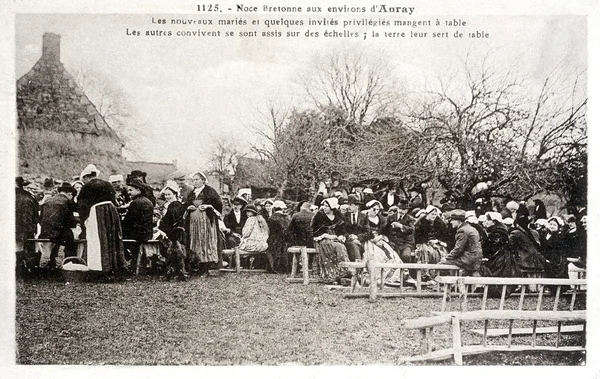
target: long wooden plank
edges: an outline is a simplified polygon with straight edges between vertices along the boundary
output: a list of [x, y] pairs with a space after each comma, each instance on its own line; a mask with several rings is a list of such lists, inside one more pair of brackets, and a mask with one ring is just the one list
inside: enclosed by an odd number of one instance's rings
[[415, 319], [402, 320], [402, 324], [405, 328], [410, 330], [415, 329], [427, 328], [446, 324], [452, 321], [452, 317], [449, 313], [444, 315], [435, 316], [429, 317], [422, 317]]
[[[444, 296], [442, 292], [423, 292], [419, 293], [413, 292], [380, 292], [376, 294], [378, 298], [401, 298], [405, 297], [428, 298], [435, 298]], [[370, 294], [366, 292], [355, 292], [346, 294], [345, 297], [350, 299], [365, 298], [369, 298]]]
[[337, 264], [339, 267], [348, 268], [366, 268], [366, 262], [341, 262]]
[[586, 321], [586, 310], [576, 311], [535, 311], [501, 310], [488, 310], [484, 311], [476, 310], [478, 311], [462, 312], [448, 312], [448, 314], [453, 316], [456, 315], [462, 320], [468, 320], [473, 321], [480, 320], [482, 321], [486, 319], [491, 320], [495, 319], [502, 320], [523, 320], [556, 321]]
[[[564, 352], [585, 351], [586, 347], [576, 346], [563, 346], [558, 348], [547, 346], [536, 346], [536, 347], [520, 345], [513, 345], [510, 347], [498, 345], [488, 345], [485, 347], [479, 345], [473, 346], [463, 346], [462, 351], [462, 355], [475, 355], [495, 351], [511, 352], [534, 351], [557, 351]], [[449, 359], [453, 357], [453, 349], [449, 348], [449, 349], [438, 350], [428, 354], [409, 357], [399, 357], [399, 363], [410, 362], [414, 362], [430, 360], [436, 361]]]
[[[303, 246], [291, 246], [293, 247], [289, 247], [287, 250], [288, 253], [300, 253]], [[306, 248], [308, 254], [314, 254], [316, 253], [316, 249], [314, 248]]]
[[527, 285], [531, 284], [554, 285], [570, 286], [571, 285], [583, 285], [587, 284], [587, 279], [564, 279], [542, 278], [513, 278], [491, 277], [474, 277], [466, 276], [468, 277], [450, 276], [438, 276], [435, 280], [442, 283], [456, 284], [459, 278], [464, 278], [466, 284], [477, 284], [481, 285], [488, 284], [501, 285], [505, 284], [510, 285]]
[[460, 268], [454, 265], [438, 264], [413, 263], [374, 263], [374, 268], [389, 268], [412, 269], [426, 269], [445, 270], [449, 270], [458, 271]]
[[[492, 329], [488, 328], [487, 331], [487, 337], [494, 337], [507, 336], [509, 333], [509, 329], [505, 328], [496, 328]], [[567, 333], [577, 333], [585, 331], [583, 325], [565, 325], [567, 326], [562, 326], [561, 331], [562, 334]], [[558, 329], [556, 326], [551, 326], [547, 327], [536, 327], [536, 334], [546, 334], [557, 333]], [[533, 328], [523, 327], [525, 328], [513, 328], [512, 332], [513, 336], [516, 335], [533, 335]], [[481, 336], [485, 335], [485, 329], [471, 329], [470, 332], [475, 334]]]

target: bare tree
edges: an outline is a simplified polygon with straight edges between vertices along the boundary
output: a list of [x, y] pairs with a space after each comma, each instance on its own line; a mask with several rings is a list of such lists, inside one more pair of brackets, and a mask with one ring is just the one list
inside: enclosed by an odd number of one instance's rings
[[220, 192], [224, 192], [224, 184], [228, 184], [232, 188], [234, 184], [232, 179], [236, 177], [239, 159], [246, 155], [241, 150], [235, 139], [223, 137], [219, 137], [217, 138], [213, 138], [213, 145], [210, 154], [210, 167], [211, 171], [217, 174], [219, 178]]
[[342, 47], [324, 54], [318, 54], [313, 57], [311, 64], [305, 72], [300, 74], [298, 80], [318, 109], [337, 107], [345, 112], [349, 132], [352, 132], [352, 126], [361, 125], [385, 114], [395, 98], [394, 94], [397, 92], [396, 82], [392, 73], [392, 66], [384, 52], [361, 49], [353, 47]]
[[465, 64], [461, 75], [454, 75], [452, 79], [439, 79], [437, 87], [419, 95], [416, 105], [407, 112], [409, 123], [414, 130], [418, 130], [430, 144], [430, 158], [434, 164], [436, 177], [445, 188], [462, 194], [459, 204], [469, 204], [473, 199], [471, 189], [479, 182], [490, 182], [489, 194], [515, 196], [521, 198], [527, 198], [541, 191], [551, 189], [557, 180], [548, 173], [549, 168], [556, 166], [557, 153], [571, 151], [578, 143], [580, 148], [588, 143], [585, 137], [585, 112], [587, 101], [578, 76], [568, 91], [556, 91], [555, 83], [561, 82], [568, 83], [557, 71], [550, 73], [537, 96], [531, 97], [532, 84], [508, 72], [504, 73], [493, 69], [487, 64], [477, 67]]

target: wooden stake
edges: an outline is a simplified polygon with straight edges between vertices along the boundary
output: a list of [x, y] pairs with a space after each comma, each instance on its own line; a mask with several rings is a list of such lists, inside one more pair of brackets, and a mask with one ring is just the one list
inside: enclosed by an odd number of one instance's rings
[[503, 285], [502, 288], [501, 298], [500, 301], [499, 310], [503, 310], [505, 301], [506, 293], [506, 285]]
[[486, 309], [486, 305], [488, 293], [488, 284], [484, 285], [484, 289], [482, 303], [482, 308], [480, 309], [484, 310]]
[[485, 346], [483, 347], [487, 346], [487, 340], [488, 326], [489, 320], [485, 319], [487, 320], [484, 320], [484, 329], [482, 345]]
[[537, 324], [537, 320], [534, 320], [533, 323], [532, 341], [532, 347], [535, 347], [536, 345], [536, 334]]
[[558, 348], [560, 343], [561, 331], [562, 322], [560, 321], [558, 321], [558, 329], [557, 333], [556, 348]]
[[512, 340], [512, 336], [513, 322], [515, 320], [510, 319], [512, 320], [509, 320], [509, 326], [508, 343], [508, 347], [511, 347]]
[[465, 312], [468, 310], [467, 295], [466, 289], [464, 281], [464, 278], [459, 278], [458, 281], [458, 286], [460, 302], [460, 310], [461, 312]]
[[539, 292], [537, 304], [536, 309], [538, 311], [542, 310], [541, 309], [542, 304], [544, 289], [544, 285], [540, 285], [538, 286]]
[[560, 298], [561, 290], [562, 286], [556, 286], [556, 292], [554, 306], [553, 310], [556, 311], [558, 310], [558, 307]]
[[460, 320], [457, 316], [452, 316], [451, 320], [452, 324], [453, 336], [453, 352], [455, 364], [459, 365], [463, 365], [462, 354], [462, 343], [461, 339]]
[[521, 288], [520, 298], [519, 303], [518, 310], [522, 310], [524, 301], [524, 298], [526, 286], [522, 285]]
[[239, 248], [235, 248], [235, 255], [236, 269], [236, 273], [239, 274], [241, 273], [241, 264], [240, 253]]
[[303, 282], [304, 286], [309, 284], [309, 263], [307, 250], [306, 246], [302, 246], [301, 251], [302, 266], [303, 276]]
[[369, 285], [370, 291], [369, 301], [371, 302], [375, 302], [377, 297], [377, 285], [375, 272], [374, 263], [373, 261], [370, 257], [367, 261], [367, 268], [369, 275], [370, 281]]

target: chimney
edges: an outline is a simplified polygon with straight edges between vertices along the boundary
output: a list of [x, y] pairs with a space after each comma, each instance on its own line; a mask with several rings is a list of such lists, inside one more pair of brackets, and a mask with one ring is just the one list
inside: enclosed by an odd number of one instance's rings
[[47, 61], [54, 63], [60, 63], [60, 35], [52, 33], [44, 33], [43, 37], [42, 58]]

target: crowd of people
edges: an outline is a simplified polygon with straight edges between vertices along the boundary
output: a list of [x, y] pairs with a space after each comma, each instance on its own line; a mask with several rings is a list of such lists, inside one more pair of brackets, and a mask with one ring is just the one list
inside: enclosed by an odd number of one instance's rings
[[[506, 277], [523, 276], [532, 272], [554, 278], [567, 278], [569, 264], [586, 267], [586, 209], [563, 215], [547, 215], [544, 203], [537, 199], [530, 208], [522, 201], [511, 200], [502, 205], [484, 197], [477, 198], [471, 209], [458, 209], [445, 200], [440, 208], [424, 202], [417, 192], [405, 197], [391, 187], [375, 193], [372, 189], [356, 187], [351, 191], [321, 191], [313, 201], [287, 202], [280, 199], [252, 199], [251, 191], [243, 189], [229, 203], [207, 184], [207, 177], [201, 172], [168, 180], [160, 191], [156, 191], [146, 183], [146, 174], [136, 169], [128, 175], [111, 175], [108, 181], [100, 179], [98, 168], [89, 164], [73, 182], [46, 180], [42, 191], [32, 191], [27, 180], [16, 177], [16, 226], [17, 262], [21, 268], [38, 265], [32, 238], [47, 239], [51, 242], [50, 269], [60, 268], [60, 246], [66, 257], [76, 255], [76, 240], [86, 239], [86, 261], [89, 269], [117, 276], [130, 274], [139, 254], [144, 254], [150, 271], [184, 279], [191, 275], [208, 276], [211, 269], [231, 267], [236, 263], [222, 250], [233, 249], [262, 253], [240, 262], [246, 267], [263, 268], [276, 273], [289, 272], [291, 264], [287, 250], [288, 246], [304, 246], [317, 249], [310, 263], [313, 275], [329, 283], [343, 283], [350, 273], [339, 266], [339, 262], [373, 260], [385, 263], [444, 263], [459, 266], [463, 275], [501, 276]], [[387, 269], [382, 274], [387, 285], [415, 284], [416, 270]], [[149, 240], [162, 241], [158, 250], [142, 249]], [[430, 283], [437, 270], [428, 270], [423, 273], [425, 284]]]

